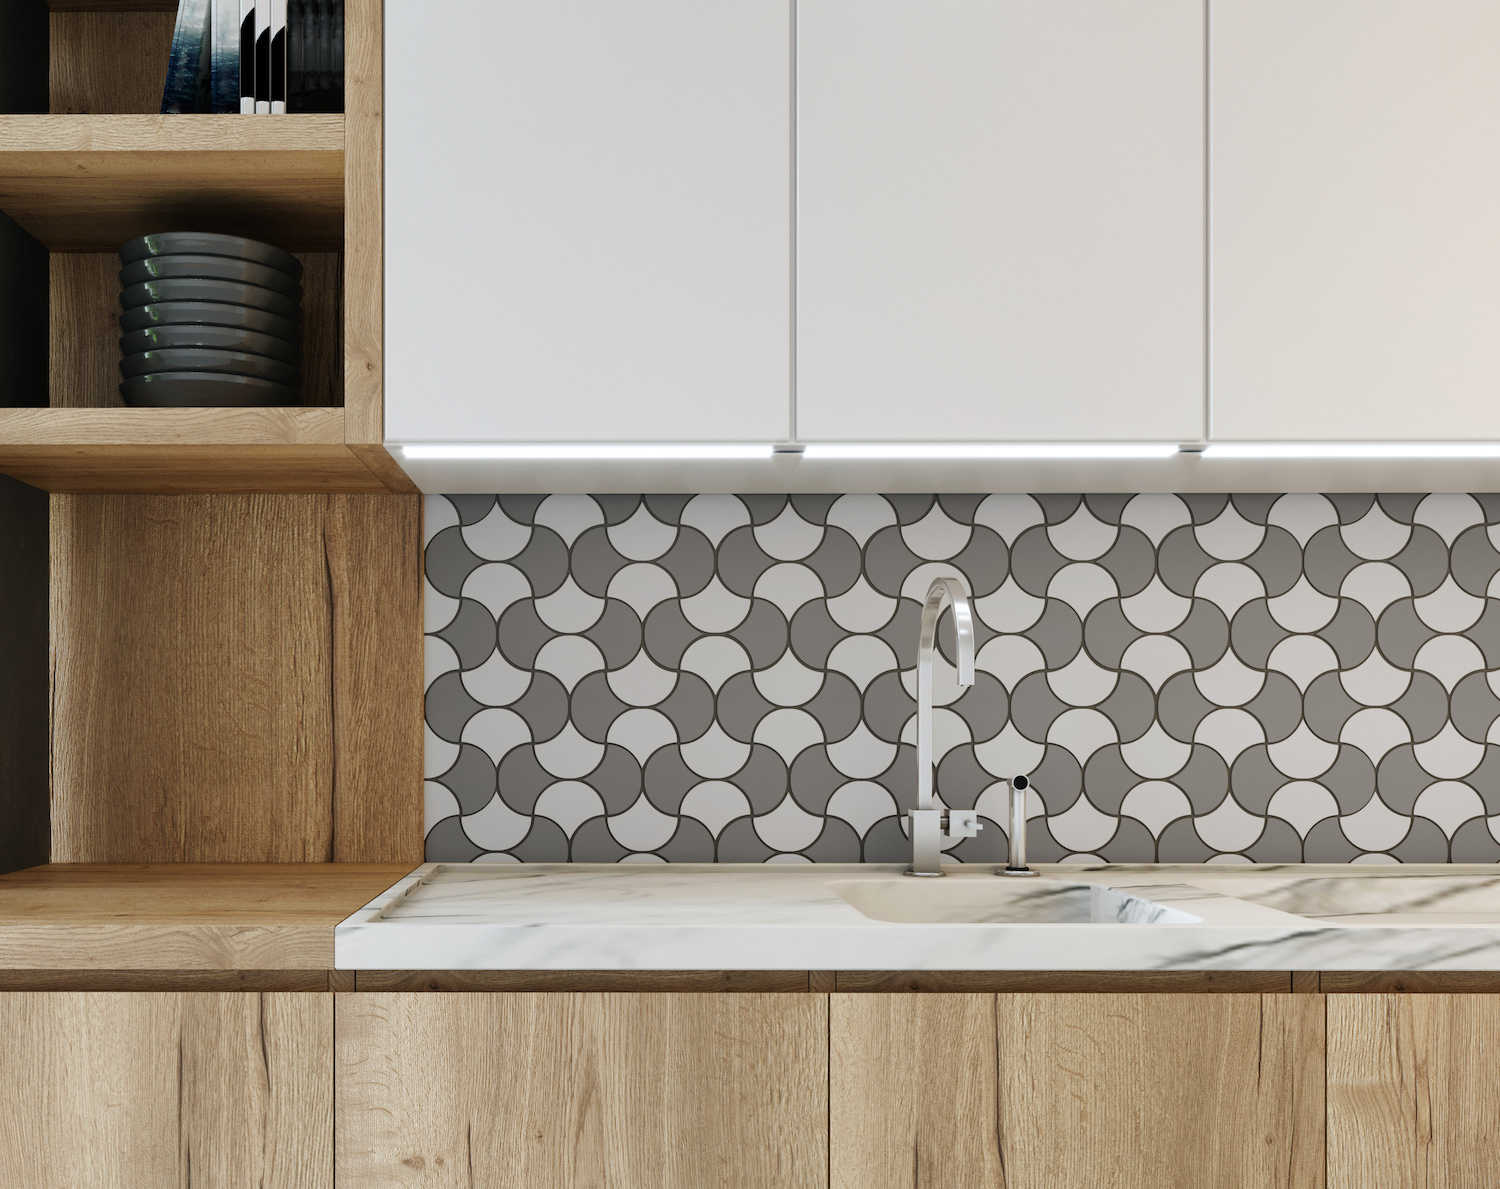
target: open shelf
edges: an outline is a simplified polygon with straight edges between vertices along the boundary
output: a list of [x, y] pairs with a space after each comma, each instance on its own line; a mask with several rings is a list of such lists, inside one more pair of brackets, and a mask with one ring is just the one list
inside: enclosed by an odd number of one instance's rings
[[51, 864], [0, 875], [0, 970], [285, 970], [333, 968], [334, 926], [414, 869], [412, 864], [287, 863], [275, 864]]
[[127, 239], [168, 228], [212, 225], [215, 230], [266, 240], [293, 251], [337, 251], [342, 247], [344, 199], [344, 116], [310, 115], [259, 118], [203, 115], [29, 115], [0, 116], [0, 208], [51, 252], [113, 252]]
[[84, 493], [119, 492], [318, 492], [385, 493], [389, 487], [345, 443], [345, 411], [341, 408], [221, 408], [144, 409], [122, 408], [0, 408], [0, 471], [46, 491]]
[[[172, 33], [174, 0], [48, 0], [0, 51], [15, 81], [9, 114], [0, 114], [0, 213], [0, 315], [12, 331], [0, 347], [0, 410], [0, 472], [51, 492], [414, 493], [415, 487], [383, 448], [381, 206], [382, 10], [378, 0], [345, 13], [346, 114], [157, 115]], [[126, 409], [118, 395], [117, 248], [129, 238], [167, 230], [203, 230], [250, 236], [297, 253], [304, 266], [303, 407], [294, 409]]]

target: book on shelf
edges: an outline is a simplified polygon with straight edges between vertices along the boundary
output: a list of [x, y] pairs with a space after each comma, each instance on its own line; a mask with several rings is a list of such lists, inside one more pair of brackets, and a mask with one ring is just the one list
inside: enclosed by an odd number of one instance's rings
[[239, 0], [211, 0], [210, 33], [210, 76], [211, 112], [216, 113], [231, 113], [240, 111], [239, 32]]
[[180, 0], [161, 110], [165, 113], [278, 114], [289, 112], [343, 112], [343, 0]]
[[209, 38], [211, 9], [210, 0], [181, 0], [178, 7], [163, 93], [161, 113], [173, 114], [211, 110], [210, 85], [210, 55], [207, 44]]
[[241, 114], [255, 114], [254, 82], [255, 14], [257, 5], [255, 0], [231, 0], [238, 5], [239, 36], [236, 65], [238, 75], [239, 105], [238, 109]]

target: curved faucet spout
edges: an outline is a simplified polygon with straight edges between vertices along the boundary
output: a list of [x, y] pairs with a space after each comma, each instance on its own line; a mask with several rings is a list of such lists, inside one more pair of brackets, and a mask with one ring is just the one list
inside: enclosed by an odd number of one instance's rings
[[933, 809], [932, 707], [932, 668], [938, 623], [945, 607], [952, 606], [956, 640], [957, 683], [965, 688], [974, 684], [974, 644], [973, 621], [967, 593], [961, 580], [955, 577], [940, 577], [933, 581], [926, 596], [920, 627], [917, 682], [918, 686], [918, 764], [917, 807], [920, 811]]

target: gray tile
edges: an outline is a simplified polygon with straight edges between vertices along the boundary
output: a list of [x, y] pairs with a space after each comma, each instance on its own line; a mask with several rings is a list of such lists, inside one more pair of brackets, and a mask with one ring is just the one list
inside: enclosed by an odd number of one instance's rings
[[[1387, 518], [1413, 525], [1423, 494], [1310, 496], [1282, 504], [1279, 494], [1179, 496], [1193, 523], [1169, 530], [1157, 546], [1127, 519], [1132, 495], [1043, 495], [1008, 506], [1042, 516], [1007, 544], [990, 524], [975, 524], [984, 494], [868, 496], [898, 521], [859, 541], [829, 518], [838, 495], [738, 496], [740, 525], [718, 542], [681, 521], [691, 495], [588, 496], [603, 521], [568, 544], [552, 528], [536, 526], [511, 560], [532, 588], [494, 620], [482, 602], [462, 597], [465, 581], [483, 562], [465, 542], [461, 526], [479, 524], [496, 506], [517, 525], [534, 526], [542, 495], [427, 497], [444, 524], [428, 542], [423, 566], [431, 597], [449, 619], [434, 634], [453, 650], [434, 649], [425, 707], [435, 763], [461, 811], [433, 826], [428, 857], [460, 862], [493, 858], [463, 827], [498, 791], [510, 811], [532, 817], [538, 797], [559, 781], [539, 763], [533, 745], [572, 738], [591, 750], [581, 767], [610, 815], [629, 809], [644, 788], [658, 811], [680, 818], [673, 836], [657, 853], [670, 861], [761, 861], [772, 854], [747, 816], [725, 826], [717, 846], [705, 825], [680, 813], [684, 796], [705, 780], [685, 764], [680, 748], [720, 729], [733, 784], [755, 815], [775, 810], [789, 791], [805, 812], [829, 819], [803, 854], [816, 861], [899, 861], [910, 849], [896, 815], [873, 824], [862, 843], [849, 823], [828, 816], [829, 799], [852, 778], [829, 760], [828, 745], [846, 747], [839, 765], [885, 788], [901, 811], [914, 802], [915, 748], [899, 742], [915, 709], [905, 683], [915, 662], [920, 602], [904, 596], [872, 633], [891, 647], [898, 670], [854, 679], [828, 667], [833, 648], [852, 634], [831, 618], [827, 604], [864, 578], [875, 592], [897, 598], [925, 555], [942, 557], [979, 600], [974, 631], [980, 648], [1024, 623], [1020, 640], [996, 645], [1014, 690], [986, 671], [950, 704], [972, 739], [948, 750], [937, 769], [938, 788], [950, 805], [969, 806], [1031, 747], [1037, 795], [1054, 818], [1086, 795], [1098, 811], [1120, 819], [1098, 853], [1112, 861], [1199, 861], [1214, 855], [1189, 816], [1166, 825], [1159, 840], [1119, 808], [1141, 779], [1106, 736], [1071, 752], [1049, 737], [1068, 707], [1048, 681], [1087, 650], [1088, 660], [1057, 687], [1086, 690], [1090, 663], [1105, 670], [1094, 707], [1126, 745], [1157, 728], [1191, 750], [1172, 778], [1198, 818], [1216, 809], [1227, 793], [1262, 823], [1242, 854], [1255, 862], [1348, 861], [1360, 853], [1333, 817], [1314, 824], [1304, 842], [1286, 820], [1266, 816], [1270, 799], [1294, 777], [1278, 770], [1267, 749], [1306, 729], [1335, 758], [1317, 778], [1347, 818], [1378, 795], [1388, 811], [1411, 820], [1417, 797], [1440, 776], [1421, 767], [1420, 754], [1449, 775], [1462, 747], [1484, 742], [1500, 717], [1500, 701], [1484, 672], [1444, 671], [1452, 696], [1435, 673], [1414, 669], [1417, 653], [1466, 610], [1461, 597], [1442, 594], [1419, 615], [1411, 597], [1398, 598], [1375, 616], [1347, 598], [1315, 634], [1335, 670], [1297, 670], [1307, 692], [1270, 662], [1309, 649], [1275, 651], [1290, 636], [1252, 585], [1235, 608], [1234, 569], [1217, 580], [1216, 595], [1234, 614], [1194, 594], [1203, 573], [1227, 560], [1255, 572], [1271, 599], [1305, 580], [1324, 597], [1338, 598], [1348, 575], [1363, 563], [1328, 519], [1355, 526], [1377, 502]], [[1452, 579], [1469, 596], [1486, 597], [1500, 562], [1487, 528], [1500, 522], [1500, 495], [1450, 499], [1444, 537], [1420, 523], [1391, 559], [1420, 599]], [[732, 675], [717, 690], [680, 666], [685, 649], [703, 636], [680, 607], [714, 580], [753, 603], [731, 632], [756, 670]], [[1128, 620], [1120, 603], [1155, 580], [1192, 604], [1169, 631], [1187, 668], [1153, 688], [1142, 674], [1122, 669], [1126, 650], [1146, 633]], [[822, 595], [798, 605], [790, 623], [776, 604], [753, 596], [758, 578], [777, 561], [763, 550], [752, 526], [769, 525], [789, 510], [819, 533], [814, 550], [797, 563]], [[534, 606], [571, 577], [583, 592], [607, 603], [583, 636], [597, 648], [608, 673], [539, 669], [542, 646], [558, 637]], [[1071, 581], [1067, 598], [1086, 609], [1086, 626], [1069, 602], [1046, 595], [1065, 558], [1047, 533], [1084, 507], [1114, 538], [1087, 566], [1114, 583], [1115, 593], [1089, 606]], [[602, 816], [580, 824], [571, 841], [553, 821], [535, 817], [510, 858], [617, 862], [626, 851]], [[519, 680], [476, 680], [474, 688], [503, 690], [527, 729], [517, 734], [501, 716], [463, 742], [468, 725], [484, 708], [463, 677], [487, 663], [498, 649]], [[607, 530], [644, 511], [675, 533], [662, 556], [637, 564], [616, 550]], [[657, 589], [676, 590], [641, 619], [627, 603], [607, 597], [611, 581], [627, 564], [655, 567]], [[1446, 860], [1449, 847], [1435, 823], [1414, 818], [1390, 854], [1401, 861]], [[1489, 670], [1500, 669], [1500, 600], [1487, 600], [1478, 619], [1462, 632]], [[1480, 818], [1457, 828], [1452, 858], [1500, 862], [1500, 846]], [[1462, 778], [1500, 815], [1500, 747], [1486, 745], [1478, 768]], [[800, 750], [790, 767], [755, 731], [779, 705], [798, 705], [808, 718], [784, 719], [778, 745]], [[638, 705], [653, 704], [666, 719], [640, 719], [643, 738], [609, 741], [613, 726], [628, 709], [611, 681]], [[960, 861], [992, 862], [1004, 852], [1004, 829], [995, 827], [949, 852]], [[1043, 817], [1031, 822], [1031, 853], [1039, 862], [1067, 854]], [[1328, 762], [1296, 740], [1282, 756], [1290, 769]], [[956, 648], [950, 615], [939, 625], [939, 651], [951, 663]], [[1450, 726], [1468, 745], [1420, 751]], [[1086, 741], [1075, 718], [1060, 737]], [[1389, 705], [1372, 711], [1346, 691]], [[1025, 674], [1024, 648], [1042, 667]], [[1223, 705], [1240, 708], [1203, 726]], [[732, 524], [735, 497], [720, 497]]]

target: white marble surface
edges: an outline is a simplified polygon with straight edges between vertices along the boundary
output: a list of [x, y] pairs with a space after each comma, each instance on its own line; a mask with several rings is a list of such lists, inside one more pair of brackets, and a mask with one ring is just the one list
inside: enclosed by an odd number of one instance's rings
[[1500, 970], [1500, 870], [1492, 866], [1042, 866], [1037, 880], [997, 879], [991, 867], [959, 866], [941, 880], [903, 879], [899, 865], [455, 865], [427, 864], [336, 927], [335, 964], [341, 969], [1150, 970]]

